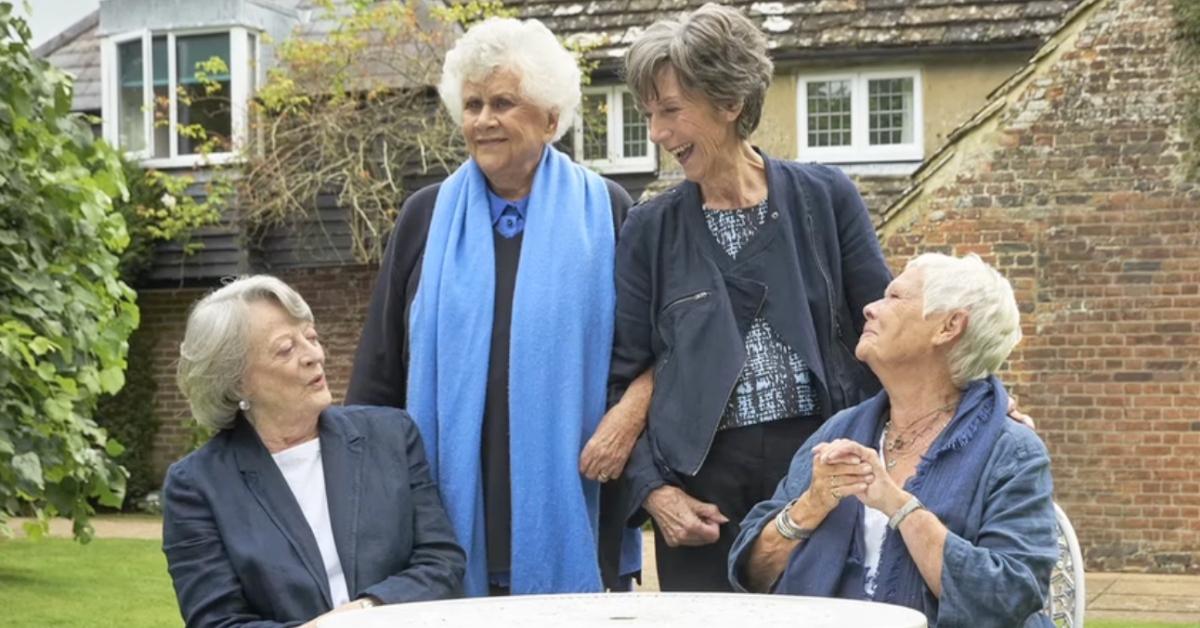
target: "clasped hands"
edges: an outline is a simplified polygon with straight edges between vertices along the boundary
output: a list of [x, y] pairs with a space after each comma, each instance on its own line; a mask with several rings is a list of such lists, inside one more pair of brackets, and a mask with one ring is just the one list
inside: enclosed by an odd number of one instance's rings
[[831, 442], [817, 444], [813, 449], [812, 482], [806, 492], [809, 504], [819, 507], [826, 514], [834, 509], [843, 498], [855, 496], [865, 505], [880, 511], [889, 516], [904, 505], [911, 496], [898, 486], [887, 471], [879, 455], [875, 450], [848, 439], [838, 439]]

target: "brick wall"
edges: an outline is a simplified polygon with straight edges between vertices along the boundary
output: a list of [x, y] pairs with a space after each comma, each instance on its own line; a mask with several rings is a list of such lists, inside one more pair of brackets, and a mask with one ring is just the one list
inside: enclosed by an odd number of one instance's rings
[[860, 175], [851, 177], [864, 201], [874, 224], [878, 227], [883, 212], [891, 203], [897, 199], [910, 183], [908, 176], [882, 176]]
[[[341, 402], [348, 384], [354, 353], [364, 319], [376, 270], [365, 266], [344, 267], [291, 271], [277, 275], [301, 294], [310, 305], [326, 352], [326, 369], [328, 382], [336, 404]], [[153, 458], [156, 469], [162, 470], [186, 452], [191, 438], [191, 416], [186, 402], [175, 384], [175, 369], [187, 314], [191, 305], [209, 291], [198, 289], [148, 290], [139, 292], [139, 303], [142, 310], [142, 324], [155, 338], [153, 358], [159, 385], [156, 406], [162, 423], [155, 442]]]
[[893, 207], [882, 229], [884, 248], [895, 268], [920, 251], [977, 252], [1011, 278], [1022, 307], [1025, 337], [1002, 375], [1034, 417], [1052, 454], [1057, 500], [1075, 523], [1090, 569], [1200, 573], [1200, 347], [1200, 186], [1186, 179], [1180, 158], [1193, 148], [1177, 125], [1184, 110], [1184, 73], [1195, 71], [1177, 64], [1170, 3], [1117, 0], [1094, 3], [1053, 40], [1058, 45], [1036, 64], [1032, 73], [999, 97], [1005, 106], [948, 149], [946, 165], [930, 173], [911, 202]]

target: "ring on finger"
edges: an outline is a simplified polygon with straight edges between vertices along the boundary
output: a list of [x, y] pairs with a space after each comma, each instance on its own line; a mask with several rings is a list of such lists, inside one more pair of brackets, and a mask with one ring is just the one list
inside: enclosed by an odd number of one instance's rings
[[841, 497], [840, 491], [836, 488], [835, 488], [830, 491], [832, 496], [837, 499], [840, 499]]
[[604, 473], [600, 473], [598, 477], [599, 482], [603, 483], [608, 481], [608, 475]]

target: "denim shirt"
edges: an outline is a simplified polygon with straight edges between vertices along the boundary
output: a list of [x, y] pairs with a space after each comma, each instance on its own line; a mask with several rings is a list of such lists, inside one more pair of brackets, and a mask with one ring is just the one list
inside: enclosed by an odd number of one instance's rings
[[[1048, 594], [1050, 573], [1058, 557], [1049, 455], [1044, 445], [1033, 431], [1007, 418], [983, 468], [979, 486], [963, 488], [973, 492], [961, 531], [949, 530], [944, 544], [940, 600], [925, 587], [922, 608], [931, 626], [971, 626], [975, 628], [1018, 626], [1051, 626], [1050, 618], [1040, 611]], [[857, 407], [837, 414], [813, 435], [794, 456], [788, 475], [781, 481], [772, 498], [755, 506], [741, 524], [741, 529], [729, 557], [729, 578], [736, 591], [747, 591], [743, 574], [752, 548], [762, 530], [789, 501], [805, 492], [811, 480], [812, 449], [818, 443], [832, 441], [846, 433], [852, 420], [868, 420], [856, 412]], [[864, 557], [852, 555], [846, 564], [861, 564]], [[860, 525], [845, 533], [862, 535]], [[908, 551], [903, 542], [892, 546]], [[793, 551], [803, 551], [803, 544]]]

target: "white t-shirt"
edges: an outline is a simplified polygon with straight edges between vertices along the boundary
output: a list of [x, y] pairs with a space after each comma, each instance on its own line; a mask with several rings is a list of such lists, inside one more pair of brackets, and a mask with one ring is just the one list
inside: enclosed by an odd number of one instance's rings
[[315, 536], [327, 576], [334, 608], [349, 602], [349, 593], [331, 527], [319, 439], [315, 439], [271, 455], [297, 501], [310, 528]]
[[[867, 595], [873, 597], [876, 588], [878, 571], [882, 548], [887, 532], [888, 516], [883, 512], [868, 506], [864, 506], [863, 528], [865, 548], [865, 554], [864, 559], [867, 570], [864, 586]], [[881, 461], [886, 471], [885, 447], [881, 436], [878, 450]]]

